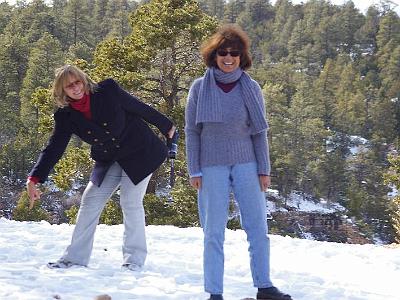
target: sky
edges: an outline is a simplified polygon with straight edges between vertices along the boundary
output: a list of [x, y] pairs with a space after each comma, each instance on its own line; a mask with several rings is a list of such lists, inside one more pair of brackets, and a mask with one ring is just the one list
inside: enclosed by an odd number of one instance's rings
[[[380, 0], [353, 0], [354, 3], [357, 8], [359, 8], [362, 13], [365, 13], [368, 7], [375, 4], [379, 4]], [[392, 2], [396, 4], [397, 6], [395, 10], [400, 16], [400, 0], [389, 0]], [[330, 0], [330, 2], [337, 5], [341, 5], [348, 1], [346, 0]], [[305, 0], [292, 0], [292, 3], [296, 3], [295, 4], [303, 2], [303, 3], [308, 1]], [[14, 3], [17, 1], [15, 0], [5, 0], [9, 3]], [[271, 0], [272, 3], [276, 2], [274, 1], [276, 0]], [[0, 0], [1, 3], [4, 0]]]
[[[365, 14], [368, 8], [372, 5], [379, 4], [380, 0], [353, 0], [353, 2], [358, 9], [363, 13]], [[395, 10], [400, 16], [400, 0], [389, 0], [392, 2], [397, 5], [397, 6]], [[341, 5], [347, 2], [347, 0], [330, 0], [330, 2], [337, 5]], [[299, 3], [303, 3], [307, 2], [306, 0], [300, 1], [302, 0], [292, 0], [292, 3], [298, 4]]]
[[[75, 266], [69, 269], [50, 269], [46, 267], [46, 262], [58, 260], [69, 242], [74, 226], [66, 224], [52, 225], [46, 222], [19, 222], [0, 218], [0, 300], [92, 300], [96, 295], [107, 294], [114, 300], [148, 299], [155, 300], [205, 300], [209, 295], [203, 292], [202, 263], [202, 248], [203, 235], [200, 228], [179, 228], [171, 226], [147, 226], [148, 256], [143, 270], [139, 272], [121, 269], [122, 258], [121, 247], [123, 225], [98, 225], [92, 256], [88, 268]], [[400, 300], [400, 246], [394, 247], [369, 244], [365, 245], [343, 244], [300, 239], [275, 235], [270, 235], [271, 245], [271, 273], [274, 284], [283, 291], [292, 295], [294, 300]], [[256, 291], [252, 284], [245, 232], [226, 230], [225, 259], [224, 296], [225, 300], [239, 300], [246, 297], [255, 297]]]

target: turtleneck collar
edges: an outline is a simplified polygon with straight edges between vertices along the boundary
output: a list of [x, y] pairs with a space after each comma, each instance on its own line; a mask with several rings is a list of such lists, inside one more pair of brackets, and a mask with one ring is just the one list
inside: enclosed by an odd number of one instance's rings
[[80, 112], [84, 115], [86, 119], [91, 119], [90, 100], [90, 96], [89, 94], [85, 94], [82, 98], [76, 101], [72, 101], [70, 102], [70, 106], [75, 110], [76, 110]]

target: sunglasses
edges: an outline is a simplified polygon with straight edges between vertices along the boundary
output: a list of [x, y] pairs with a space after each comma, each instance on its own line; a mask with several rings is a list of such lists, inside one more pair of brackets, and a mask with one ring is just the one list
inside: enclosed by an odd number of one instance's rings
[[223, 57], [228, 55], [229, 54], [233, 57], [237, 57], [241, 55], [241, 51], [237, 50], [230, 50], [230, 51], [222, 49], [218, 49], [217, 51], [217, 55], [218, 55]]
[[63, 88], [68, 89], [73, 89], [74, 87], [79, 85], [83, 83], [82, 82], [81, 80], [76, 80], [70, 83]]

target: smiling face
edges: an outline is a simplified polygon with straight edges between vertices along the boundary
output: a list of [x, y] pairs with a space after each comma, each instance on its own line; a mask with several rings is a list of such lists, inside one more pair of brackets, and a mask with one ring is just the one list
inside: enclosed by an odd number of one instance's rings
[[216, 58], [216, 63], [219, 69], [225, 73], [229, 73], [235, 71], [240, 65], [240, 51], [230, 48], [226, 48], [222, 49], [218, 49], [217, 51]]
[[73, 100], [78, 100], [82, 98], [83, 97], [85, 93], [84, 84], [80, 79], [75, 76], [71, 75], [69, 75], [67, 79], [64, 83], [63, 88], [66, 95]]

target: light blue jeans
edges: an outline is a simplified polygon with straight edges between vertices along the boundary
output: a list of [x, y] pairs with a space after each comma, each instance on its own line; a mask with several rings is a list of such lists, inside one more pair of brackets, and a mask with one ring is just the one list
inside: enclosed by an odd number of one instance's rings
[[102, 210], [110, 197], [120, 186], [120, 204], [122, 209], [124, 222], [124, 229], [122, 250], [123, 254], [123, 264], [134, 264], [139, 266], [143, 266], [147, 255], [147, 249], [145, 233], [145, 216], [143, 204], [143, 199], [151, 174], [136, 185], [131, 181], [118, 163], [114, 163], [108, 171], [100, 187], [97, 186], [90, 182], [83, 193], [75, 227], [70, 245], [66, 249], [61, 259], [71, 262], [75, 264], [87, 266], [89, 261], [93, 246], [95, 232]]
[[270, 243], [267, 234], [266, 209], [265, 196], [261, 190], [257, 170], [257, 166], [255, 162], [238, 164], [231, 166], [215, 166], [202, 168], [202, 183], [198, 201], [200, 220], [204, 234], [204, 251], [203, 255], [204, 279], [205, 291], [211, 294], [223, 294], [224, 256], [223, 247], [228, 216], [229, 202], [229, 196], [232, 189], [240, 210], [242, 228], [245, 230], [249, 244], [250, 264], [254, 286], [260, 288], [271, 287], [269, 258], [270, 254]]

